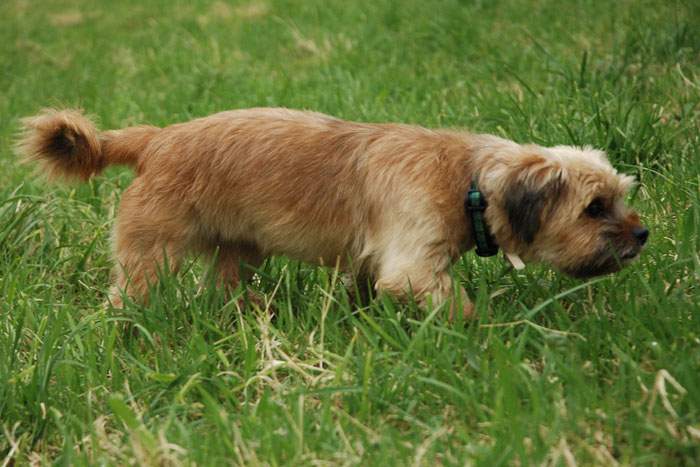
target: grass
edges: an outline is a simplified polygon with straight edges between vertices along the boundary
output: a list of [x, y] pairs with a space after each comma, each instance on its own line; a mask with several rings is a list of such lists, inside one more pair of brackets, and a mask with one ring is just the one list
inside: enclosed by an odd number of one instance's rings
[[[610, 0], [392, 1], [254, 0], [248, 3], [196, 1], [50, 1], [4, 0], [0, 42], [0, 464], [124, 464], [481, 465], [584, 464], [691, 465], [700, 462], [700, 11], [695, 1]], [[214, 288], [197, 289], [203, 266], [194, 263], [177, 277], [164, 277], [152, 305], [111, 311], [103, 306], [110, 280], [109, 231], [119, 197], [133, 175], [117, 168], [85, 185], [50, 186], [17, 163], [11, 148], [18, 119], [46, 106], [82, 106], [108, 129], [136, 123], [169, 124], [229, 108], [270, 105], [312, 109], [362, 121], [396, 121], [469, 128], [542, 144], [588, 144], [605, 149], [618, 169], [638, 176], [642, 186], [631, 199], [653, 232], [641, 260], [619, 274], [587, 282], [573, 281], [541, 266], [510, 273], [500, 260], [465, 255], [453, 273], [477, 302], [477, 320], [450, 324], [442, 312], [427, 312], [381, 299], [362, 309], [352, 307], [334, 272], [277, 258], [265, 263], [254, 286], [269, 296], [277, 313], [250, 307], [239, 309]]]

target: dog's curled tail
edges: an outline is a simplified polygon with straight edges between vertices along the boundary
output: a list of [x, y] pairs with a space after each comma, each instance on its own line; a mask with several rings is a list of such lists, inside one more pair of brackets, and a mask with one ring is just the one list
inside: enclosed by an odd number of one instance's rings
[[45, 109], [37, 115], [22, 120], [22, 130], [17, 146], [18, 151], [26, 161], [38, 161], [49, 178], [62, 178], [70, 180], [78, 179], [85, 180], [100, 173], [106, 166], [113, 164], [128, 165], [137, 168], [140, 161], [140, 156], [152, 138], [160, 129], [146, 126], [128, 128], [121, 130], [100, 132], [92, 121], [79, 110], [65, 109], [67, 110]]

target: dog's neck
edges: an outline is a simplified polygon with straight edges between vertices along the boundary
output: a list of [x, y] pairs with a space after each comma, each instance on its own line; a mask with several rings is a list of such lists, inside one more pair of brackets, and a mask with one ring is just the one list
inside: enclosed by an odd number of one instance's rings
[[[494, 237], [490, 230], [485, 217], [485, 211], [487, 207], [487, 202], [483, 194], [478, 188], [475, 176], [465, 200], [465, 209], [471, 222], [472, 232], [476, 245], [476, 255], [483, 257], [488, 257], [496, 255], [499, 249]], [[513, 253], [504, 252], [505, 257], [516, 270], [521, 270], [526, 266], [519, 256]]]

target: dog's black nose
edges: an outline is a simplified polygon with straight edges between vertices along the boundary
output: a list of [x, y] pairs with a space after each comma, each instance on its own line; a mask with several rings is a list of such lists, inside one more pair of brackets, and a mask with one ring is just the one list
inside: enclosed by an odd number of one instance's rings
[[647, 240], [649, 235], [649, 231], [647, 228], [643, 227], [636, 227], [632, 229], [632, 232], [635, 237], [641, 246], [645, 244]]

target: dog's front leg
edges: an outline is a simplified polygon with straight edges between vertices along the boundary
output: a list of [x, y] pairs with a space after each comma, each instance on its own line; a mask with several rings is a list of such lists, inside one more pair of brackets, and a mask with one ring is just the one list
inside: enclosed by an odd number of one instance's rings
[[474, 307], [468, 298], [466, 291], [461, 287], [457, 290], [453, 287], [453, 280], [447, 268], [439, 271], [433, 271], [428, 264], [418, 265], [414, 264], [410, 267], [397, 269], [385, 269], [374, 286], [378, 292], [386, 292], [400, 300], [405, 300], [411, 296], [418, 300], [421, 307], [425, 308], [436, 307], [445, 305], [449, 312], [449, 317], [452, 321], [459, 312], [465, 318], [470, 318], [473, 314]]

